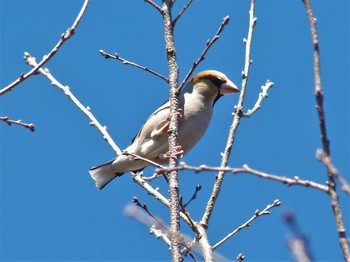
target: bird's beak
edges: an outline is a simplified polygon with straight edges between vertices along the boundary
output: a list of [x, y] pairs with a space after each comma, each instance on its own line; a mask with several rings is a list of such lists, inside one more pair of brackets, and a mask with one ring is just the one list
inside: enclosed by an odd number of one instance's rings
[[226, 82], [221, 84], [220, 89], [220, 94], [222, 95], [226, 95], [234, 93], [240, 92], [240, 91], [234, 83], [228, 79]]

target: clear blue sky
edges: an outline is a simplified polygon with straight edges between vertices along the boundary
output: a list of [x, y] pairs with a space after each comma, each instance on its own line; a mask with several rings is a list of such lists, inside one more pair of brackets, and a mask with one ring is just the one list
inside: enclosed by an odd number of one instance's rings
[[[95, 128], [89, 126], [89, 120], [57, 89], [43, 76], [35, 76], [1, 98], [1, 115], [35, 124], [38, 129], [33, 133], [21, 127], [0, 123], [1, 137], [1, 243], [0, 260], [115, 260], [169, 260], [170, 254], [166, 245], [148, 233], [150, 229], [124, 215], [123, 211], [135, 195], [164, 221], [168, 221], [168, 209], [148, 195], [126, 175], [114, 181], [102, 191], [98, 191], [88, 173], [90, 167], [112, 159], [114, 153]], [[256, 3], [257, 25], [255, 29], [252, 50], [252, 64], [245, 109], [251, 108], [257, 99], [260, 87], [268, 79], [276, 83], [261, 108], [251, 119], [243, 119], [239, 128], [229, 165], [235, 168], [247, 164], [256, 169], [283, 176], [296, 176], [322, 183], [327, 180], [325, 169], [315, 158], [315, 151], [321, 147], [313, 87], [313, 69], [311, 36], [304, 6], [300, 0], [264, 1]], [[121, 148], [127, 146], [149, 114], [169, 96], [165, 82], [147, 73], [115, 61], [104, 59], [97, 51], [117, 52], [123, 57], [149, 67], [165, 75], [168, 71], [164, 48], [162, 19], [158, 12], [143, 1], [101, 1], [92, 1], [76, 33], [46, 66], [60, 82], [69, 86], [82, 103], [89, 107], [103, 125], [107, 125], [110, 133]], [[231, 259], [241, 252], [251, 261], [290, 261], [291, 257], [285, 239], [291, 234], [282, 219], [283, 212], [292, 211], [310, 242], [312, 253], [317, 261], [342, 261], [329, 197], [322, 192], [302, 187], [287, 187], [279, 183], [241, 174], [236, 176], [227, 175], [208, 231], [212, 245], [252, 216], [256, 209], [261, 209], [279, 198], [283, 205], [272, 210], [270, 215], [260, 218], [218, 249], [219, 254]], [[327, 127], [334, 164], [349, 182], [349, 0], [322, 0], [312, 2], [320, 40], [322, 79], [324, 90]], [[229, 14], [231, 21], [196, 72], [207, 69], [217, 69], [227, 74], [236, 84], [240, 86], [244, 57], [244, 46], [241, 41], [247, 34], [249, 1], [195, 1], [178, 23], [175, 34], [181, 80], [202, 51], [208, 38], [214, 35], [223, 18]], [[54, 46], [63, 32], [70, 27], [81, 7], [83, 1], [1, 0], [1, 89], [30, 68], [21, 59], [25, 50], [40, 60]], [[192, 165], [206, 164], [219, 165], [221, 152], [225, 146], [233, 108], [238, 96], [223, 97], [216, 105], [213, 120], [204, 138], [183, 160]], [[214, 181], [214, 173], [180, 172], [181, 194], [188, 200], [198, 183], [204, 187], [188, 210], [195, 220], [200, 219]], [[349, 198], [340, 192], [340, 201], [346, 226], [350, 231]], [[162, 179], [153, 183], [166, 195], [168, 190]], [[187, 1], [177, 0], [174, 13], [178, 12]], [[184, 232], [193, 235], [185, 223], [182, 227]], [[154, 169], [149, 167], [144, 173], [152, 175]]]

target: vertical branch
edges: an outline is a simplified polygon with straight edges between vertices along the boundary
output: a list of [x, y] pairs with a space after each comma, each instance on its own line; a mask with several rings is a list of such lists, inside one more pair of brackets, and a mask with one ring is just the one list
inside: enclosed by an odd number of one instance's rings
[[[330, 151], [329, 142], [326, 131], [326, 124], [324, 111], [323, 104], [323, 92], [321, 84], [320, 63], [320, 59], [319, 44], [316, 27], [316, 20], [313, 16], [311, 5], [309, 0], [303, 0], [305, 5], [309, 21], [313, 44], [314, 68], [315, 85], [316, 107], [318, 114], [319, 121], [320, 127], [320, 135], [323, 146], [323, 158], [330, 161]], [[329, 193], [331, 200], [331, 204], [335, 218], [336, 226], [337, 228], [340, 246], [342, 250], [345, 261], [350, 261], [350, 256], [349, 249], [346, 236], [346, 232], [345, 227], [343, 222], [341, 210], [339, 204], [339, 198], [336, 190], [335, 175], [329, 168], [327, 172], [328, 176]]]
[[[170, 155], [169, 160], [169, 167], [173, 167], [177, 165], [178, 158], [177, 154], [178, 136], [178, 127], [177, 114], [179, 106], [178, 96], [176, 91], [178, 84], [178, 67], [176, 57], [176, 53], [174, 41], [174, 29], [172, 20], [171, 9], [174, 2], [170, 0], [163, 0], [161, 8], [164, 22], [164, 33], [169, 72], [170, 102], [170, 112], [171, 118], [168, 133], [168, 138]], [[171, 245], [172, 261], [182, 261], [182, 258], [180, 250], [180, 242], [181, 244], [180, 235], [179, 196], [179, 188], [178, 175], [177, 171], [173, 171], [169, 174], [170, 210], [170, 229]]]
[[[256, 23], [256, 19], [254, 15], [255, 0], [251, 0], [251, 5], [250, 9], [249, 14], [250, 19], [247, 39], [243, 39], [246, 46], [245, 61], [245, 65], [244, 70], [242, 73], [242, 83], [240, 95], [237, 108], [235, 109], [235, 113], [232, 125], [231, 125], [227, 142], [222, 158], [221, 167], [226, 167], [230, 156], [232, 147], [234, 142], [236, 131], [240, 123], [240, 119], [242, 116], [244, 99], [251, 61], [250, 58], [250, 50], [252, 39], [253, 33], [253, 29]], [[224, 177], [225, 172], [219, 172], [216, 179], [211, 196], [206, 207], [206, 209], [201, 221], [201, 223], [204, 227], [208, 227], [209, 220], [213, 211], [216, 200], [219, 194], [220, 190]]]

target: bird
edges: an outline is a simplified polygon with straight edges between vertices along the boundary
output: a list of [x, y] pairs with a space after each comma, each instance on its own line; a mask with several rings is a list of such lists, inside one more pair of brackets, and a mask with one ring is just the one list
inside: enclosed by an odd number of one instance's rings
[[[178, 128], [178, 138], [179, 150], [182, 156], [188, 153], [203, 136], [209, 125], [213, 112], [213, 107], [220, 97], [231, 94], [236, 93], [240, 91], [234, 83], [228, 79], [226, 75], [216, 70], [207, 70], [194, 75], [190, 81], [186, 83], [183, 89], [179, 95]], [[104, 164], [91, 168], [89, 172], [91, 176], [95, 181], [97, 189], [102, 189], [115, 178], [120, 176], [127, 172], [138, 172], [151, 165], [151, 161], [160, 164], [164, 164], [169, 163], [168, 131], [170, 120], [170, 103], [169, 99], [151, 114], [132, 141], [131, 145], [126, 148], [121, 155]], [[134, 156], [138, 156], [150, 160], [149, 162], [143, 160]]]

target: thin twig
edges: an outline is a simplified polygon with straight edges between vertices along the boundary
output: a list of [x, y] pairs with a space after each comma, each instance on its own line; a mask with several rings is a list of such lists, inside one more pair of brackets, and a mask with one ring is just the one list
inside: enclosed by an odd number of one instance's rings
[[175, 27], [176, 24], [179, 19], [188, 8], [191, 4], [193, 1], [194, 0], [189, 0], [188, 2], [179, 13], [177, 16], [173, 21], [173, 26]]
[[243, 168], [219, 167], [213, 167], [202, 165], [198, 167], [190, 166], [184, 163], [180, 163], [177, 167], [171, 168], [160, 169], [156, 169], [156, 174], [165, 174], [175, 169], [179, 171], [184, 170], [189, 170], [193, 171], [197, 173], [205, 171], [218, 172], [235, 174], [239, 174], [244, 173], [251, 174], [258, 177], [275, 181], [280, 182], [288, 186], [298, 185], [301, 186], [309, 187], [320, 190], [328, 194], [328, 186], [323, 185], [312, 181], [307, 180], [303, 180], [296, 176], [293, 178], [289, 178], [287, 177], [274, 175], [259, 171], [251, 168], [247, 165], [243, 165]]
[[147, 67], [142, 66], [133, 62], [131, 62], [121, 57], [116, 53], [114, 54], [116, 55], [112, 55], [108, 53], [103, 50], [99, 50], [100, 54], [104, 56], [104, 57], [108, 59], [109, 58], [118, 60], [122, 62], [123, 64], [130, 65], [148, 72], [162, 79], [168, 83], [169, 83], [169, 79], [166, 77]]
[[214, 36], [210, 41], [208, 38], [206, 45], [206, 46], [199, 58], [194, 62], [191, 68], [180, 85], [177, 91], [179, 93], [180, 93], [183, 87], [188, 80], [191, 76], [196, 68], [205, 58], [206, 53], [207, 53], [213, 44], [218, 40], [221, 33], [229, 22], [231, 17], [227, 16], [225, 17], [224, 17], [222, 22], [219, 28]]
[[269, 88], [273, 87], [274, 83], [269, 80], [266, 81], [265, 85], [261, 86], [262, 92], [259, 93], [259, 97], [253, 108], [247, 111], [247, 113], [243, 113], [243, 117], [249, 117], [254, 113], [261, 108], [261, 104], [262, 100], [268, 97], [268, 93], [267, 92]]
[[0, 117], [0, 120], [6, 122], [10, 127], [12, 124], [22, 126], [28, 129], [33, 132], [35, 131], [35, 125], [33, 123], [29, 124], [25, 123], [21, 120], [12, 120], [7, 116], [3, 117]]
[[[222, 156], [221, 167], [226, 167], [230, 156], [232, 147], [234, 142], [236, 131], [240, 123], [240, 119], [242, 114], [243, 108], [244, 99], [249, 72], [249, 68], [251, 63], [250, 56], [250, 49], [252, 41], [253, 31], [255, 25], [257, 20], [254, 16], [255, 0], [251, 0], [251, 4], [249, 14], [249, 24], [248, 35], [247, 39], [245, 43], [246, 45], [245, 64], [241, 89], [236, 112], [234, 116], [232, 124], [230, 127], [229, 133], [226, 145], [224, 152]], [[204, 213], [201, 220], [201, 224], [205, 227], [207, 227], [220, 191], [221, 186], [223, 182], [224, 176], [224, 172], [219, 172], [216, 179], [212, 192]]]
[[53, 57], [64, 43], [72, 36], [74, 35], [75, 31], [83, 16], [88, 6], [90, 0], [85, 0], [83, 5], [79, 13], [72, 26], [66, 32], [61, 35], [60, 39], [56, 45], [50, 52], [49, 54], [45, 55], [41, 61], [31, 70], [27, 73], [26, 74], [22, 73], [20, 75], [18, 79], [1, 90], [0, 91], [0, 96], [10, 91], [18, 85], [33, 75]]
[[[168, 199], [161, 194], [158, 190], [154, 188], [142, 178], [140, 174], [132, 172], [130, 172], [133, 180], [134, 180], [134, 182], [141, 186], [144, 190], [146, 190], [148, 194], [153, 196], [153, 197], [159, 201], [167, 207], [170, 208], [170, 203]], [[187, 217], [182, 213], [184, 212], [180, 212], [180, 216], [189, 226], [190, 224], [190, 222]]]
[[213, 246], [212, 249], [214, 250], [230, 238], [243, 229], [250, 226], [251, 222], [252, 222], [262, 215], [266, 215], [270, 214], [269, 210], [273, 208], [281, 205], [281, 202], [277, 199], [271, 204], [266, 206], [266, 208], [260, 212], [258, 211], [260, 210], [256, 210], [253, 216], [247, 221], [229, 234]]
[[[323, 94], [321, 82], [320, 60], [319, 45], [318, 37], [316, 27], [316, 19], [314, 18], [310, 2], [309, 0], [303, 0], [309, 21], [313, 45], [314, 66], [315, 88], [316, 104], [317, 102], [316, 109], [317, 109], [319, 122], [321, 139], [323, 147], [323, 151], [328, 161], [331, 161], [330, 156], [330, 148], [326, 130], [326, 123], [324, 110], [323, 105]], [[329, 193], [338, 233], [339, 242], [345, 261], [350, 261], [350, 255], [349, 248], [346, 235], [346, 231], [343, 220], [341, 210], [339, 204], [339, 197], [336, 189], [335, 174], [328, 169], [327, 171], [328, 177]]]
[[[65, 86], [55, 79], [48, 69], [38, 68], [39, 72], [50, 80], [52, 85], [58, 88], [63, 91], [66, 96], [89, 118], [91, 120], [90, 125], [95, 127], [100, 131], [104, 138], [116, 153], [118, 156], [122, 153], [118, 146], [115, 143], [107, 131], [107, 128], [99, 123], [95, 117], [91, 112], [91, 109], [88, 105], [87, 107], [82, 104], [73, 94], [70, 90], [69, 86]], [[25, 53], [26, 62], [31, 66], [35, 68], [38, 65], [34, 57], [30, 56], [30, 54], [29, 53]]]
[[161, 226], [164, 230], [168, 231], [169, 230], [167, 226], [163, 224], [163, 222], [158, 219], [148, 208], [146, 204], [141, 204], [138, 199], [137, 197], [133, 197], [133, 203], [137, 206], [141, 208], [151, 217], [157, 222], [157, 225]]
[[166, 167], [155, 162], [146, 158], [140, 156], [134, 153], [126, 151], [123, 151], [124, 156], [125, 155], [129, 155], [135, 157], [135, 160], [141, 160], [150, 164], [153, 166], [157, 167], [158, 168], [166, 168]]
[[151, 0], [143, 0], [146, 2], [150, 4], [151, 5], [161, 13], [162, 13], [162, 10], [160, 6], [159, 6]]
[[181, 212], [183, 212], [185, 214], [188, 219], [189, 220], [191, 229], [197, 234], [197, 238], [198, 240], [201, 236], [200, 233], [196, 224], [192, 219], [190, 215], [186, 209], [186, 207], [183, 203], [183, 199], [184, 198], [180, 197], [179, 202], [181, 208]]
[[198, 197], [197, 196], [198, 192], [202, 189], [202, 186], [201, 185], [197, 185], [195, 189], [195, 191], [192, 196], [187, 202], [187, 203], [183, 205], [185, 208], [194, 200]]
[[317, 150], [316, 155], [317, 159], [318, 159], [326, 166], [328, 173], [332, 173], [332, 175], [336, 177], [340, 184], [342, 189], [346, 194], [350, 195], [350, 187], [346, 180], [339, 174], [338, 170], [334, 167], [330, 157], [326, 154], [325, 154], [323, 150]]
[[[131, 152], [123, 151], [123, 154], [128, 155], [134, 156], [136, 161], [138, 159], [146, 162], [158, 168], [167, 168], [153, 161], [146, 158], [140, 156], [136, 154]], [[151, 181], [156, 178], [163, 176], [167, 183], [168, 184], [169, 184], [169, 180], [165, 174], [154, 174], [153, 176], [149, 177], [144, 177], [143, 175], [143, 179], [146, 181]]]
[[[166, 225], [162, 222], [163, 227], [167, 228], [165, 229], [166, 233], [165, 233], [160, 229], [159, 228], [157, 223], [155, 226], [155, 221], [153, 217], [151, 217], [143, 211], [139, 210], [140, 209], [134, 206], [136, 205], [128, 204], [124, 209], [124, 214], [129, 217], [131, 217], [135, 219], [142, 224], [148, 227], [150, 227], [150, 233], [156, 236], [156, 238], [162, 238], [165, 242], [170, 248], [170, 239], [169, 239], [167, 234], [168, 230], [168, 226]], [[161, 220], [157, 218], [156, 222]]]

